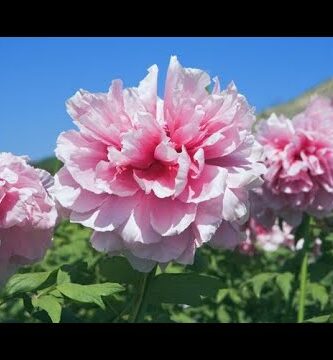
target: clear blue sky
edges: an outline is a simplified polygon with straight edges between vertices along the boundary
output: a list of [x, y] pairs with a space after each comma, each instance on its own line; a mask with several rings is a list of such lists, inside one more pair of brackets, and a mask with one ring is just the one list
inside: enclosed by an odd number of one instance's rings
[[35, 160], [53, 154], [57, 136], [60, 132], [74, 127], [65, 110], [65, 100], [81, 88], [94, 92], [106, 92], [113, 78], [122, 78], [126, 86], [136, 86], [145, 75], [148, 67], [156, 62], [160, 69], [160, 82], [159, 93], [163, 96], [164, 78], [170, 55], [177, 55], [183, 66], [200, 68], [209, 72], [211, 76], [218, 75], [222, 80], [223, 87], [233, 79], [241, 93], [246, 95], [250, 103], [260, 111], [268, 106], [289, 100], [316, 84], [333, 76], [333, 38], [0, 38], [0, 151], [8, 151], [18, 154], [26, 154]]

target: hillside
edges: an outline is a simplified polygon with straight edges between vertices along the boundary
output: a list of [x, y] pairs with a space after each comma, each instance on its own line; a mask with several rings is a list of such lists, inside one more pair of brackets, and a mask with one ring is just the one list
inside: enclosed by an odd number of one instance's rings
[[[258, 114], [258, 119], [267, 117], [273, 112], [280, 114], [282, 113], [288, 117], [292, 116], [298, 112], [303, 110], [312, 95], [317, 94], [326, 96], [333, 97], [333, 78], [310, 89], [301, 95], [293, 99], [286, 103], [281, 104], [268, 108], [264, 111]], [[61, 164], [55, 157], [49, 157], [33, 164], [48, 171], [53, 174], [60, 168]]]
[[269, 116], [273, 111], [277, 114], [283, 114], [290, 117], [303, 110], [308, 102], [312, 95], [316, 94], [331, 97], [333, 97], [333, 78], [326, 81], [310, 89], [301, 95], [285, 103], [268, 108], [264, 111], [258, 114], [258, 118], [264, 118]]

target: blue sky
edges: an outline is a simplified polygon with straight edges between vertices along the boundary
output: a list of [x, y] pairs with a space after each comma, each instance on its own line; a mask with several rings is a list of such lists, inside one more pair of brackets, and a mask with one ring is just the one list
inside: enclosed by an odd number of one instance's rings
[[0, 151], [8, 151], [18, 154], [26, 154], [35, 160], [53, 154], [57, 137], [60, 132], [74, 127], [65, 110], [65, 100], [81, 88], [94, 92], [106, 92], [113, 78], [122, 78], [126, 86], [136, 86], [145, 75], [148, 67], [156, 62], [160, 69], [159, 94], [163, 95], [164, 79], [170, 55], [177, 55], [183, 66], [200, 68], [209, 72], [211, 76], [219, 75], [223, 88], [233, 79], [240, 92], [246, 96], [251, 104], [259, 111], [271, 105], [286, 101], [315, 85], [333, 76], [333, 38], [0, 38]]

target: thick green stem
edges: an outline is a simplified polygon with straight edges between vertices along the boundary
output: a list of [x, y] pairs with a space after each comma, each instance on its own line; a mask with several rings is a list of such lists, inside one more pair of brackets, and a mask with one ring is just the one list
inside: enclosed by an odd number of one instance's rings
[[156, 269], [156, 265], [152, 270], [152, 271], [148, 273], [144, 273], [138, 287], [138, 291], [133, 306], [133, 310], [130, 316], [129, 322], [133, 323], [139, 322], [143, 319], [144, 315], [144, 312], [143, 314], [145, 300], [147, 293], [149, 282], [155, 275]]
[[306, 252], [303, 257], [301, 266], [300, 277], [300, 286], [299, 303], [297, 321], [298, 323], [302, 323], [304, 320], [305, 300], [306, 291], [307, 273], [308, 257], [308, 253]]
[[300, 283], [299, 290], [299, 296], [298, 309], [297, 322], [301, 324], [304, 320], [305, 306], [306, 290], [308, 271], [308, 251], [310, 240], [310, 217], [306, 214], [304, 214], [303, 220], [300, 226], [300, 237], [304, 237], [304, 242], [301, 255], [302, 255], [302, 259], [299, 278]]

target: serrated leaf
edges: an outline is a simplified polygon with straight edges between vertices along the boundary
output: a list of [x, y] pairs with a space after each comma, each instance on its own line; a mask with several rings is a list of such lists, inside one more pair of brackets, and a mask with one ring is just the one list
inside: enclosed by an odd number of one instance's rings
[[163, 273], [153, 278], [148, 291], [147, 301], [153, 304], [168, 303], [181, 304], [185, 304], [193, 306], [197, 306], [202, 303], [201, 296], [205, 296], [214, 297], [221, 286], [220, 280], [212, 277], [200, 275], [193, 273], [167, 274]]
[[260, 298], [261, 292], [264, 285], [271, 280], [276, 276], [276, 273], [262, 273], [255, 276], [250, 280], [252, 284], [254, 293], [258, 297], [256, 298]]
[[294, 278], [294, 275], [291, 273], [289, 272], [285, 272], [287, 273], [278, 274], [275, 279], [277, 285], [281, 291], [286, 301], [287, 300], [288, 300], [292, 286], [292, 282]]
[[53, 323], [59, 323], [60, 321], [62, 308], [58, 301], [54, 296], [48, 295], [43, 295], [45, 296], [37, 297], [33, 297], [32, 300], [32, 304], [35, 308], [39, 308], [45, 311], [46, 311], [50, 318]]
[[330, 315], [324, 315], [316, 317], [315, 317], [305, 320], [306, 323], [326, 323], [333, 322], [333, 316], [332, 314]]
[[323, 309], [327, 303], [329, 299], [326, 288], [323, 286], [319, 284], [315, 283], [311, 283], [307, 285], [307, 293], [311, 296], [313, 300], [319, 302], [321, 309]]
[[71, 282], [70, 275], [66, 272], [65, 272], [60, 269], [59, 269], [57, 273], [57, 284], [59, 285], [65, 283], [69, 283]]
[[18, 293], [24, 293], [36, 290], [44, 283], [47, 281], [52, 272], [39, 272], [33, 273], [17, 274], [11, 277], [7, 283], [5, 292], [9, 295], [12, 295]]
[[105, 306], [101, 296], [108, 296], [119, 292], [124, 290], [123, 286], [119, 284], [115, 283], [108, 283], [87, 285], [83, 285], [72, 283], [65, 283], [57, 286], [57, 289], [64, 295], [73, 300], [85, 303], [94, 303], [99, 306], [103, 309], [105, 309]]

